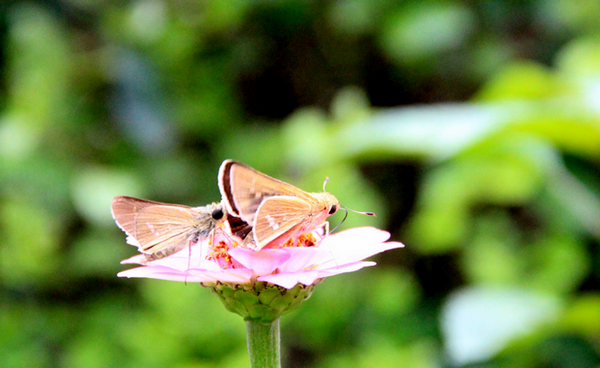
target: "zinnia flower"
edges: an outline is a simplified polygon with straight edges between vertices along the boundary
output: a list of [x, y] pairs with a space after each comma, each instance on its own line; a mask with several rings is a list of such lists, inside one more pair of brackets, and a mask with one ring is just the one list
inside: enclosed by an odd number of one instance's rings
[[144, 255], [140, 254], [121, 262], [145, 264], [144, 266], [119, 272], [118, 276], [149, 278], [187, 282], [198, 282], [206, 287], [210, 287], [222, 300], [228, 309], [243, 316], [247, 320], [272, 321], [291, 310], [309, 297], [315, 285], [326, 277], [348, 272], [356, 271], [364, 267], [376, 265], [371, 261], [363, 261], [368, 257], [390, 249], [404, 247], [400, 242], [386, 242], [391, 234], [371, 227], [360, 227], [329, 235], [317, 243], [315, 233], [306, 233], [285, 243], [282, 247], [274, 248], [266, 247], [258, 251], [238, 246], [230, 234], [217, 234], [215, 238], [200, 242], [162, 259], [147, 262]]

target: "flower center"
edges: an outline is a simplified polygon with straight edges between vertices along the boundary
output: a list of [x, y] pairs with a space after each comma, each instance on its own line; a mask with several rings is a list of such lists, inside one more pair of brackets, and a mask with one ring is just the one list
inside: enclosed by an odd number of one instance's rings
[[315, 236], [311, 231], [307, 233], [302, 233], [299, 237], [295, 238], [291, 238], [281, 245], [281, 248], [290, 247], [313, 247], [317, 245], [317, 240]]
[[229, 254], [229, 245], [224, 241], [222, 240], [208, 248], [210, 249], [210, 251], [206, 258], [208, 260], [212, 260], [218, 264], [222, 268], [232, 268], [233, 264], [232, 258]]
[[[225, 238], [218, 241], [209, 241], [207, 260], [215, 262], [221, 269], [232, 269], [240, 267], [240, 264], [229, 254], [229, 250], [233, 247], [238, 246], [237, 242], [233, 241], [230, 239]], [[298, 247], [314, 247], [318, 245], [318, 238], [311, 232], [301, 234], [300, 236], [290, 238], [284, 243], [273, 248]]]

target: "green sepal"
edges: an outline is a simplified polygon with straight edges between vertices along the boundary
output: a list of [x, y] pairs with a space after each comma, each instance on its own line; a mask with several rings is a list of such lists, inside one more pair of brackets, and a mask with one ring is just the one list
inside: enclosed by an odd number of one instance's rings
[[203, 283], [202, 286], [210, 288], [222, 301], [227, 310], [240, 315], [247, 321], [251, 321], [265, 323], [271, 323], [292, 310], [299, 306], [302, 302], [310, 297], [314, 289], [316, 283], [308, 286], [302, 284], [298, 284], [290, 289], [275, 285], [263, 282], [257, 282], [253, 284], [239, 285], [241, 284], [229, 284], [219, 282], [215, 283]]

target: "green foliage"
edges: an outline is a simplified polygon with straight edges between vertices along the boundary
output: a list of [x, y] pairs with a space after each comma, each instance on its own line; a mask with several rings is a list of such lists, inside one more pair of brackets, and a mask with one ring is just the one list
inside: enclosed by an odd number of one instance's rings
[[[308, 191], [320, 191], [327, 176], [327, 189], [353, 210], [377, 212], [377, 219], [351, 213], [341, 228], [370, 225], [386, 229], [407, 247], [375, 257], [378, 266], [324, 280], [302, 307], [282, 319], [283, 356], [286, 367], [422, 367], [453, 366], [486, 367], [598, 367], [600, 363], [600, 169], [600, 44], [597, 0], [558, 0], [462, 2], [458, 0], [410, 2], [382, 0], [294, 1], [30, 1], [12, 0], [0, 8], [0, 196], [0, 367], [249, 367], [242, 318], [226, 311], [216, 296], [195, 284], [116, 278], [122, 260], [136, 253], [110, 217], [111, 198], [120, 194], [189, 205], [202, 205], [219, 200], [216, 176], [221, 160], [232, 157]], [[342, 215], [334, 215], [331, 225], [341, 222]]]

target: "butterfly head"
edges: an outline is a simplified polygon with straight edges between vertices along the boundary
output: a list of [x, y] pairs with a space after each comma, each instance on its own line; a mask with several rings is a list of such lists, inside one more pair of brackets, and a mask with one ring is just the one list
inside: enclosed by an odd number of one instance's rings
[[335, 214], [339, 209], [340, 207], [340, 203], [338, 199], [333, 195], [327, 192], [322, 192], [324, 193], [319, 193], [320, 195], [320, 202], [322, 209], [326, 214], [327, 212], [327, 216]]

